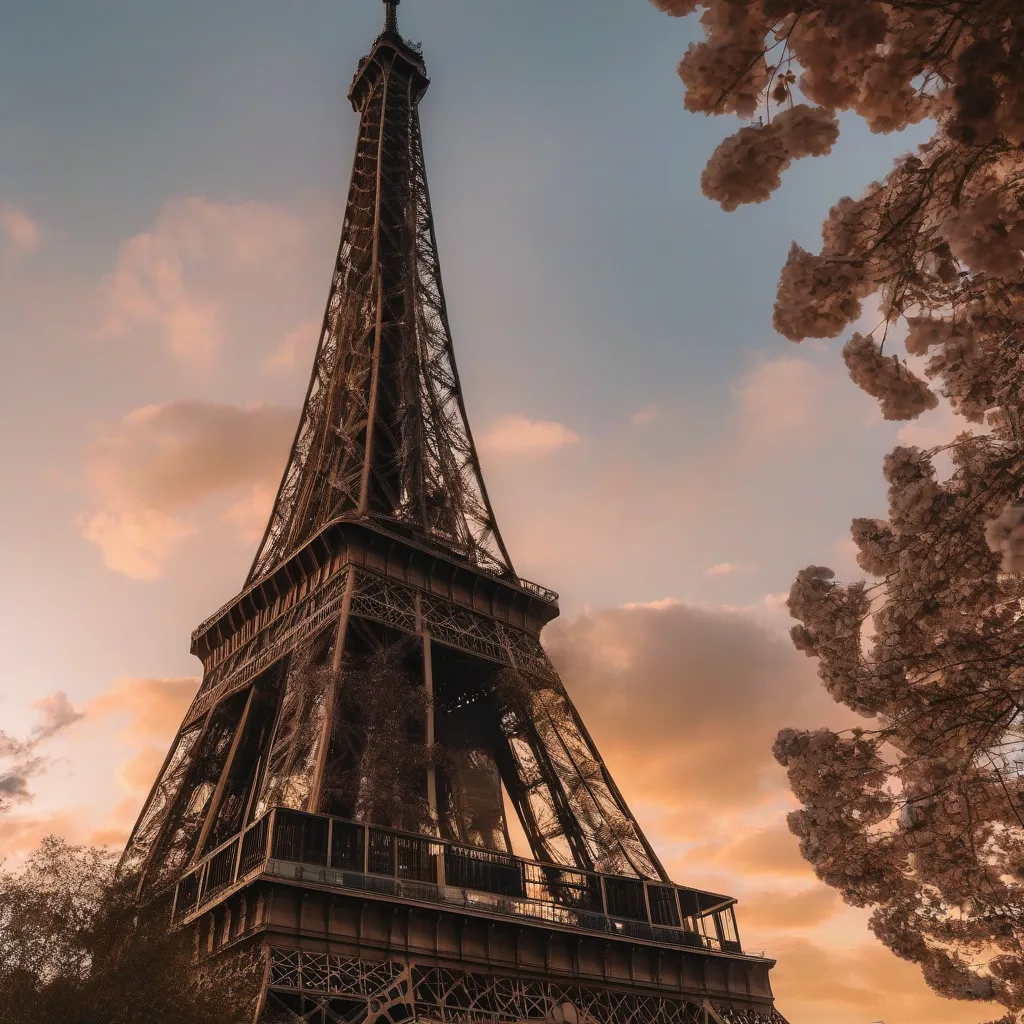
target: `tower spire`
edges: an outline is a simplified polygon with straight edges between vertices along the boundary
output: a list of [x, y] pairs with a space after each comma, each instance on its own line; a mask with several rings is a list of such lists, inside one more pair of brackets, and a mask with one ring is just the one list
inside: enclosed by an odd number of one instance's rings
[[362, 121], [342, 239], [316, 361], [299, 429], [268, 527], [250, 574], [250, 584], [268, 573], [338, 517], [355, 517], [402, 531], [504, 577], [512, 574], [512, 564], [495, 522], [466, 415], [452, 348], [426, 180], [417, 107], [429, 84], [421, 54], [393, 31], [397, 2], [387, 2], [388, 25], [358, 69], [348, 95]]
[[396, 34], [398, 33], [397, 24], [397, 7], [400, 0], [385, 0], [386, 14], [385, 32]]

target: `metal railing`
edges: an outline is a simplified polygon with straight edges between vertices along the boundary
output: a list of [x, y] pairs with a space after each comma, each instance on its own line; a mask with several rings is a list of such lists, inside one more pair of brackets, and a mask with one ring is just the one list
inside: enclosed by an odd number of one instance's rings
[[552, 590], [521, 577], [517, 577], [519, 587], [532, 595], [545, 602], [551, 604], [557, 603], [559, 599], [558, 593]]
[[177, 885], [173, 913], [176, 924], [192, 919], [228, 894], [260, 876], [370, 893], [576, 929], [740, 955], [732, 898], [672, 884], [590, 872], [332, 817], [278, 808], [268, 812], [239, 834], [207, 854]]

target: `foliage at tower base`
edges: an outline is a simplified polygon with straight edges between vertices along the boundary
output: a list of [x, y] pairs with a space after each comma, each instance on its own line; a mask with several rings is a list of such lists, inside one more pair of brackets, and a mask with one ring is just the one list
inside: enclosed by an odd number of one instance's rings
[[[1024, 353], [1024, 4], [1007, 0], [656, 0], [655, 5], [675, 17], [699, 12], [705, 39], [690, 46], [679, 67], [689, 110], [750, 119], [714, 151], [702, 177], [703, 192], [727, 209], [769, 199], [792, 160], [829, 153], [839, 136], [839, 112], [849, 111], [882, 134], [930, 119], [935, 133], [858, 197], [838, 198], [823, 227], [819, 254], [793, 246], [781, 274], [774, 316], [775, 329], [792, 341], [849, 334], [842, 355], [854, 382], [878, 400], [885, 419], [912, 420], [944, 399], [976, 428], [947, 448], [954, 473], [940, 480], [933, 453], [899, 447], [885, 459], [891, 509], [887, 521], [855, 519], [852, 527], [861, 566], [875, 581], [840, 587], [823, 566], [801, 571], [790, 596], [795, 644], [817, 660], [828, 692], [864, 718], [863, 728], [848, 733], [784, 731], [775, 748], [803, 805], [790, 824], [820, 877], [855, 905], [873, 908], [872, 929], [892, 950], [919, 965], [934, 989], [953, 998], [994, 1000], [1010, 1011], [1003, 1021], [1024, 1021], [1024, 630], [1020, 609], [1024, 593], [1024, 447], [1021, 385]], [[880, 309], [872, 330], [859, 325], [869, 297]], [[896, 334], [905, 335], [903, 356], [892, 351]]]
[[190, 1024], [237, 1024], [252, 1019], [258, 976], [237, 967], [228, 975], [212, 977], [217, 965], [207, 965], [205, 975], [196, 968], [194, 936], [187, 931], [167, 932], [168, 908], [162, 904], [139, 908], [131, 880], [116, 877], [114, 858], [105, 851], [71, 845], [52, 837], [45, 840], [20, 872], [0, 871], [0, 1023], [5, 1024]]

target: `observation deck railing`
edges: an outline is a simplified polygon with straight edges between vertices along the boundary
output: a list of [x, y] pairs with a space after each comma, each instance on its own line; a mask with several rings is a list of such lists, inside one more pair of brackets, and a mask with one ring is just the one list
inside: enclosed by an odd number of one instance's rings
[[738, 955], [742, 954], [734, 914], [734, 898], [666, 883], [586, 871], [337, 818], [278, 808], [267, 812], [239, 834], [212, 851], [178, 881], [172, 914], [177, 925], [191, 921], [225, 896], [260, 877], [388, 896], [411, 902], [441, 905], [483, 914], [538, 921], [559, 927]]

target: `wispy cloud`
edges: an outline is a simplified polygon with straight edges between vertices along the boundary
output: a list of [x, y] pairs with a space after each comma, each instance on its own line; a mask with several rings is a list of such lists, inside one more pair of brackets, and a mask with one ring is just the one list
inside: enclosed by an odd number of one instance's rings
[[103, 283], [104, 317], [99, 330], [100, 337], [122, 338], [152, 329], [175, 356], [198, 364], [207, 364], [224, 345], [232, 328], [260, 298], [269, 285], [295, 266], [307, 236], [305, 224], [283, 208], [256, 202], [221, 203], [195, 197], [165, 203], [152, 228], [130, 238], [122, 245], [116, 265]]
[[495, 420], [479, 439], [479, 450], [496, 455], [543, 455], [579, 443], [581, 436], [565, 425], [555, 421], [532, 420], [520, 415], [508, 415]]
[[112, 427], [85, 452], [85, 485], [92, 508], [77, 519], [81, 535], [101, 549], [106, 566], [129, 577], [146, 580], [159, 579], [167, 562], [184, 540], [198, 532], [191, 513], [215, 495], [230, 503], [221, 512], [222, 519], [235, 527], [246, 544], [257, 538], [269, 509], [294, 429], [295, 410], [265, 404], [247, 408], [199, 401], [178, 401], [137, 408]]
[[657, 421], [662, 418], [663, 413], [659, 405], [655, 403], [651, 403], [636, 412], [630, 417], [630, 421], [633, 427], [638, 428], [643, 428]]
[[733, 395], [737, 405], [736, 424], [740, 436], [736, 440], [746, 447], [762, 448], [767, 445], [812, 437], [816, 427], [828, 418], [826, 395], [829, 374], [823, 367], [800, 356], [785, 355], [763, 360], [733, 387]]
[[737, 574], [743, 574], [756, 573], [759, 566], [751, 564], [740, 564], [728, 562], [721, 562], [713, 565], [703, 570], [703, 575], [709, 577], [713, 577]]
[[280, 344], [270, 354], [263, 363], [263, 372], [268, 373], [283, 373], [298, 367], [308, 373], [313, 358], [312, 354], [317, 344], [320, 325], [319, 321], [308, 320], [299, 324], [287, 332]]
[[93, 721], [113, 720], [122, 723], [118, 735], [118, 742], [124, 749], [124, 758], [118, 770], [118, 777], [123, 787], [131, 797], [128, 809], [128, 817], [134, 812], [153, 783], [176, 731], [197, 690], [199, 680], [195, 678], [162, 679], [146, 678], [140, 679], [120, 678], [86, 706], [85, 713]]
[[39, 224], [20, 208], [10, 204], [0, 204], [0, 231], [6, 239], [8, 245], [13, 252], [20, 255], [37, 250], [42, 244], [42, 232]]
[[63, 690], [35, 701], [32, 706], [40, 713], [39, 721], [31, 731], [27, 740], [19, 740], [0, 730], [0, 811], [7, 809], [11, 804], [27, 802], [32, 799], [30, 780], [45, 771], [50, 759], [40, 752], [40, 747], [52, 739], [59, 733], [83, 717], [83, 713], [75, 709]]

